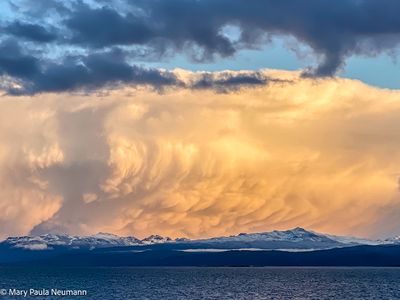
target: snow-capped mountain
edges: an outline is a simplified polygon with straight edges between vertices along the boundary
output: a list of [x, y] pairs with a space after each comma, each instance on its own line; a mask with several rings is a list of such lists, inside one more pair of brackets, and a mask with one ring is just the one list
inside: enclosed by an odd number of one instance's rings
[[137, 245], [141, 243], [141, 241], [134, 237], [120, 237], [116, 235], [104, 233], [100, 233], [90, 236], [77, 236], [62, 234], [48, 234], [37, 236], [10, 237], [1, 243], [6, 244], [16, 248], [21, 248], [33, 250], [41, 250], [50, 249], [54, 247], [61, 246], [72, 248], [96, 248], [113, 247]]
[[339, 247], [351, 246], [365, 244], [373, 244], [373, 241], [361, 239], [327, 235], [305, 230], [305, 229], [299, 227], [290, 230], [280, 231], [277, 230], [269, 232], [257, 233], [250, 234], [244, 233], [237, 235], [226, 237], [220, 237], [194, 241], [192, 242], [200, 245], [201, 246], [212, 246], [217, 249], [259, 249], [294, 250], [304, 250], [325, 249]]
[[0, 243], [0, 265], [21, 264], [47, 266], [195, 266], [295, 266], [303, 265], [308, 266], [324, 265], [329, 266], [400, 266], [400, 238], [395, 238], [379, 241], [349, 237], [328, 235], [306, 230], [302, 228], [295, 228], [290, 230], [255, 233], [244, 233], [237, 235], [195, 240], [189, 240], [184, 238], [172, 240], [155, 234], [141, 240], [134, 237], [121, 237], [111, 234], [101, 233], [90, 236], [76, 236], [49, 234], [37, 236], [11, 237]]
[[172, 250], [194, 250], [198, 249], [235, 250], [239, 249], [270, 250], [307, 251], [311, 250], [324, 249], [362, 245], [400, 244], [400, 238], [395, 238], [382, 241], [364, 239], [323, 234], [306, 230], [302, 228], [295, 228], [290, 230], [265, 232], [261, 233], [242, 233], [238, 235], [195, 240], [190, 240], [183, 238], [173, 240], [168, 237], [164, 237], [157, 235], [152, 235], [141, 240], [134, 237], [121, 237], [116, 235], [105, 233], [100, 233], [90, 236], [75, 236], [63, 234], [48, 234], [37, 236], [11, 237], [0, 243], [0, 245], [7, 246], [13, 248], [36, 250], [43, 250], [63, 247], [70, 249], [91, 249], [117, 247], [130, 247], [151, 249], [154, 247], [163, 247]]
[[282, 231], [275, 230], [270, 232], [258, 233], [249, 234], [247, 233], [240, 233], [239, 235], [235, 235], [227, 237], [222, 237], [212, 238], [204, 241], [216, 242], [233, 241], [260, 241], [258, 240], [267, 241], [279, 241], [302, 242], [308, 241], [317, 242], [321, 242], [332, 241], [327, 236], [309, 231], [299, 227], [290, 230]]

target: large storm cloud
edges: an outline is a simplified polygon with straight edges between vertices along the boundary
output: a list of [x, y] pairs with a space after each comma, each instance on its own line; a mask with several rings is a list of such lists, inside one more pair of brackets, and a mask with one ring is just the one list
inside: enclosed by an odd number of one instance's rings
[[[13, 14], [4, 16], [1, 26], [1, 50], [7, 48], [13, 42], [16, 56], [12, 59], [0, 50], [0, 72], [9, 79], [4, 87], [9, 93], [28, 94], [52, 91], [69, 91], [81, 89], [94, 89], [107, 85], [121, 83], [135, 85], [152, 85], [158, 88], [176, 83], [170, 73], [141, 67], [139, 62], [170, 57], [180, 53], [199, 63], [215, 59], [233, 56], [242, 49], [252, 49], [268, 42], [270, 36], [292, 37], [312, 49], [319, 64], [303, 71], [306, 76], [332, 76], [344, 65], [347, 58], [353, 55], [373, 56], [386, 51], [395, 56], [400, 39], [400, 20], [397, 13], [400, 9], [400, 3], [396, 0], [346, 0], [340, 1], [318, 0], [250, 0], [155, 0], [71, 1], [43, 0], [32, 2], [21, 0], [9, 1]], [[98, 72], [93, 61], [108, 68], [112, 72]], [[24, 71], [18, 70], [19, 66], [26, 63], [29, 67]], [[119, 59], [109, 57], [119, 52]], [[229, 28], [237, 33], [230, 33]]]
[[203, 73], [190, 73], [179, 69], [172, 74], [183, 84], [181, 88], [167, 89], [161, 94], [150, 88], [123, 88], [96, 95], [47, 94], [38, 96], [4, 97], [0, 103], [0, 210], [0, 236], [54, 232], [81, 234], [95, 233], [100, 231], [141, 237], [155, 233], [172, 236], [200, 237], [260, 231], [300, 226], [326, 232], [380, 237], [395, 234], [399, 225], [398, 167], [400, 162], [398, 137], [400, 109], [399, 92], [373, 88], [356, 81], [329, 78], [317, 80], [302, 77], [299, 73], [271, 71], [252, 74], [244, 72], [206, 73], [217, 83], [237, 78], [244, 81], [251, 75], [258, 78], [276, 78], [263, 84], [243, 85], [239, 89], [219, 90], [206, 84], [197, 89], [185, 88], [205, 77]]

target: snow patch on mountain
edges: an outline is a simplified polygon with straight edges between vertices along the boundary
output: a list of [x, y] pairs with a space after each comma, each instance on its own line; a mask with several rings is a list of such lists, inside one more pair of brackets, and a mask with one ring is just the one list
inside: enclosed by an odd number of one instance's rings
[[30, 244], [16, 244], [15, 243], [14, 248], [20, 248], [28, 250], [32, 250], [32, 251], [36, 250], [38, 251], [45, 250], [49, 250], [53, 249], [46, 244], [44, 243], [32, 243]]
[[333, 240], [337, 241], [341, 243], [352, 245], [378, 245], [383, 244], [383, 241], [378, 240], [374, 240], [361, 238], [355, 237], [339, 236], [326, 234], [325, 236]]
[[389, 238], [382, 241], [382, 243], [395, 244], [400, 244], [400, 236], [394, 236], [396, 237]]
[[163, 237], [159, 235], [152, 235], [140, 241], [145, 245], [154, 244], [158, 244], [172, 242], [173, 240], [171, 238], [167, 237]]

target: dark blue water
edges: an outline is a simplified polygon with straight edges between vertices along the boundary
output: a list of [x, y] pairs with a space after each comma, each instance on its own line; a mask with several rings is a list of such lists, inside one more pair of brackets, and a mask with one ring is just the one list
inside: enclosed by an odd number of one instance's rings
[[11, 296], [0, 296], [0, 299], [400, 299], [400, 269], [380, 268], [74, 268], [52, 269], [0, 268], [0, 290], [9, 293], [9, 289], [27, 290], [32, 289], [39, 291], [44, 290], [58, 289], [64, 291], [87, 291], [87, 296], [39, 296], [35, 297]]

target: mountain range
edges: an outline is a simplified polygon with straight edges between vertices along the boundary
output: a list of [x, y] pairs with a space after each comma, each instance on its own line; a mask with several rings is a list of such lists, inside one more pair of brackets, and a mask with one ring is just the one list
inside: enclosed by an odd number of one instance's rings
[[[309, 257], [319, 257], [318, 264], [324, 265], [329, 262], [334, 263], [339, 253], [344, 260], [338, 261], [339, 265], [351, 264], [350, 257], [355, 254], [355, 261], [364, 255], [358, 251], [367, 251], [366, 261], [360, 262], [360, 265], [375, 265], [376, 260], [368, 261], [372, 256], [368, 251], [390, 253], [396, 256], [389, 265], [400, 265], [400, 239], [396, 237], [385, 240], [372, 240], [359, 238], [329, 235], [306, 230], [302, 228], [296, 228], [289, 230], [258, 233], [243, 233], [231, 236], [192, 240], [182, 238], [174, 240], [170, 238], [154, 235], [141, 239], [134, 237], [121, 237], [113, 234], [101, 233], [89, 236], [76, 236], [64, 234], [48, 234], [37, 236], [10, 237], [0, 243], [0, 264], [26, 264], [55, 265], [59, 264], [76, 265], [116, 265], [120, 266], [143, 265], [214, 265], [224, 261], [224, 265], [280, 265], [314, 265], [315, 261]], [[388, 265], [386, 254], [381, 257], [382, 265]], [[349, 256], [342, 256], [346, 252]]]

